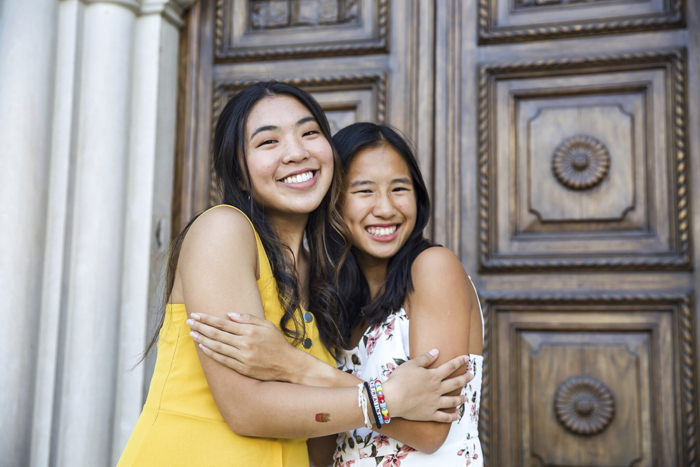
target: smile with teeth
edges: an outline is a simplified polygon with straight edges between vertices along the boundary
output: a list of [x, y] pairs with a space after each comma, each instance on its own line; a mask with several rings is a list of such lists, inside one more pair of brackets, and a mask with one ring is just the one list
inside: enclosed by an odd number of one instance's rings
[[287, 177], [282, 180], [282, 183], [289, 184], [295, 184], [302, 183], [311, 179], [314, 175], [313, 171], [303, 173]]
[[388, 236], [394, 234], [398, 227], [398, 225], [394, 225], [390, 227], [377, 227], [371, 226], [364, 228], [369, 234], [380, 237], [384, 236]]

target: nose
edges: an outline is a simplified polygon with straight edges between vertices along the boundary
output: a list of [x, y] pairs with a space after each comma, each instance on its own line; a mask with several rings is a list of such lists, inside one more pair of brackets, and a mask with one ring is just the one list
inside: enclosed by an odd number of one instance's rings
[[301, 162], [305, 160], [309, 157], [309, 153], [307, 149], [304, 145], [303, 141], [300, 137], [294, 136], [290, 136], [287, 141], [285, 149], [285, 153], [283, 157], [283, 162], [288, 164], [291, 163], [297, 163]]
[[384, 193], [379, 195], [379, 196], [372, 212], [375, 217], [385, 219], [389, 219], [393, 217], [396, 213], [396, 208], [391, 198], [388, 194]]

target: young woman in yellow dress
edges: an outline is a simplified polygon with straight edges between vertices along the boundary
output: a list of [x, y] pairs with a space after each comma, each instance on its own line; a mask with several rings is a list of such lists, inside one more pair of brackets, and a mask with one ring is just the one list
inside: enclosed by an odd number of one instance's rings
[[[337, 321], [338, 294], [329, 281], [335, 268], [326, 246], [326, 221], [340, 230], [336, 205], [340, 190], [340, 165], [332, 145], [328, 122], [316, 101], [308, 94], [284, 83], [264, 82], [250, 86], [235, 96], [223, 109], [215, 130], [214, 163], [224, 203], [201, 214], [184, 229], [172, 247], [167, 280], [168, 302], [159, 331], [157, 363], [144, 409], [120, 460], [118, 466], [308, 466], [307, 440], [372, 425], [365, 403], [372, 398], [360, 380], [345, 381], [335, 387], [326, 380], [335, 370], [334, 357], [343, 345]], [[192, 340], [187, 322], [204, 312], [219, 320], [242, 313], [272, 322], [305, 356], [325, 362], [311, 386], [252, 379], [206, 356]], [[462, 405], [464, 397], [444, 395], [467, 384], [468, 374], [446, 379], [467, 361], [463, 355], [430, 370], [426, 369], [438, 357], [435, 349], [398, 368], [382, 386], [391, 417], [451, 423], [458, 415], [440, 410]]]

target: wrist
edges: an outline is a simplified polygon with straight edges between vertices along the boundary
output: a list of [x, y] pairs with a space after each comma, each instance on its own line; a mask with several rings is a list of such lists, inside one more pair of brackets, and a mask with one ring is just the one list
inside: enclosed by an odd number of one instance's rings
[[298, 349], [294, 349], [291, 365], [286, 366], [284, 375], [285, 377], [285, 381], [295, 384], [304, 385], [308, 385], [308, 377], [310, 372], [311, 364], [310, 357], [313, 358], [312, 356], [303, 351]]
[[402, 411], [400, 390], [391, 379], [388, 379], [382, 383], [385, 402], [391, 418], [400, 418], [402, 415]]

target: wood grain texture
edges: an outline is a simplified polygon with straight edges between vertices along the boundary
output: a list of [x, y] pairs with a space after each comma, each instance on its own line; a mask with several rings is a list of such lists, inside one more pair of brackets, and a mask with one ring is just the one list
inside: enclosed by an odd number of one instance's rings
[[[527, 23], [514, 25], [502, 25], [498, 18], [499, 4], [507, 0], [478, 0], [478, 22], [479, 44], [516, 42], [586, 36], [597, 36], [605, 34], [616, 34], [676, 28], [682, 28], [686, 25], [685, 0], [670, 0], [662, 10], [651, 11], [646, 14], [610, 15], [606, 16], [605, 8], [614, 6], [623, 2], [615, 1], [595, 2], [596, 14], [585, 18], [573, 8], [570, 15], [562, 14], [561, 8], [581, 7], [574, 2], [557, 2], [560, 9], [547, 11], [552, 2], [517, 2], [520, 9], [546, 12], [535, 16]], [[511, 10], [505, 16], [510, 16]]]
[[[648, 406], [640, 408], [639, 416], [648, 422], [653, 419], [654, 453], [648, 454], [640, 465], [697, 465], [697, 423], [694, 318], [691, 312], [693, 308], [693, 293], [689, 291], [663, 291], [634, 294], [560, 291], [549, 293], [507, 293], [481, 292], [485, 323], [484, 362], [480, 418], [480, 437], [488, 465], [526, 465], [519, 456], [531, 456], [532, 439], [525, 435], [519, 439], [519, 428], [513, 424], [523, 407], [517, 396], [524, 390], [516, 381], [520, 381], [516, 354], [520, 354], [516, 344], [518, 335], [527, 332], [535, 338], [532, 342], [559, 342], [567, 348], [577, 345], [575, 340], [566, 340], [566, 333], [575, 332], [585, 342], [600, 342], [592, 347], [591, 362], [599, 361], [598, 366], [604, 373], [610, 370], [611, 354], [606, 354], [610, 344], [603, 345], [607, 333], [612, 332], [649, 333], [652, 345], [647, 353], [650, 375], [647, 381], [654, 397], [648, 398]], [[582, 463], [566, 461], [567, 452], [560, 451], [558, 461], [542, 459], [539, 465], [607, 465], [602, 457], [599, 464], [591, 460]], [[565, 353], [558, 353], [553, 362], [564, 374], [579, 372], [575, 364], [569, 363]], [[659, 371], [670, 371], [670, 378], [658, 379]], [[538, 441], [561, 435], [539, 434]], [[591, 371], [594, 364], [589, 362], [580, 369]], [[612, 440], [600, 440], [618, 443], [623, 442], [618, 435]], [[675, 398], [678, 393], [674, 409], [667, 404]], [[631, 397], [628, 389], [619, 397]], [[618, 384], [609, 375], [606, 381]], [[555, 450], [558, 443], [548, 443]], [[665, 461], [655, 461], [660, 454]], [[494, 451], [491, 446], [504, 446]]]
[[[479, 203], [479, 255], [481, 271], [493, 271], [615, 269], [687, 269], [691, 267], [691, 251], [688, 216], [687, 153], [685, 106], [685, 50], [673, 50], [581, 58], [524, 61], [511, 63], [483, 64], [479, 71], [478, 111]], [[666, 103], [661, 109], [668, 109], [664, 117], [665, 125], [671, 140], [662, 156], [668, 165], [669, 178], [672, 184], [670, 201], [660, 208], [669, 211], [670, 228], [673, 233], [666, 251], [645, 253], [641, 248], [633, 255], [607, 252], [603, 254], [567, 255], [567, 251], [559, 251], [557, 256], [547, 255], [529, 255], [501, 254], [498, 250], [496, 208], [497, 180], [494, 165], [496, 158], [496, 144], [501, 126], [496, 125], [496, 86], [501, 81], [547, 76], [572, 76], [641, 70], [663, 69], [666, 77], [664, 97]], [[507, 182], [500, 180], [501, 187]]]

